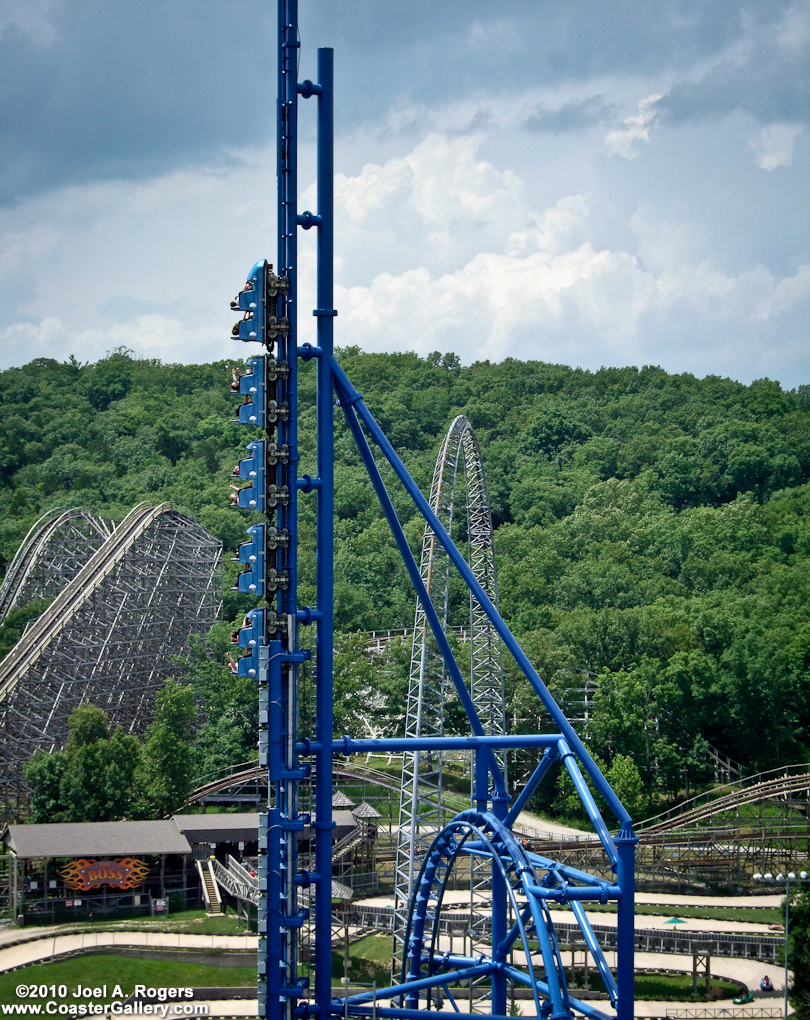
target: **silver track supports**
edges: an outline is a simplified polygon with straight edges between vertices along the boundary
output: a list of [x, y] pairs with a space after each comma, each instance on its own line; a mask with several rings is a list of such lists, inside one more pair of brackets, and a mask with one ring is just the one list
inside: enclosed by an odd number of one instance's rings
[[[453, 530], [458, 475], [464, 477], [468, 561], [479, 583], [497, 606], [497, 588], [491, 511], [480, 448], [471, 424], [465, 416], [456, 417], [445, 436], [435, 466], [429, 504], [449, 533]], [[404, 753], [397, 839], [394, 933], [394, 977], [398, 980], [402, 965], [408, 906], [425, 851], [442, 824], [442, 754]], [[444, 728], [444, 702], [451, 686], [445, 683], [446, 666], [430, 630], [422, 606], [417, 602], [413, 635], [405, 736], [442, 736]], [[506, 732], [501, 641], [475, 597], [470, 592], [470, 690], [475, 708], [488, 736]], [[450, 602], [450, 566], [448, 557], [432, 530], [426, 526], [423, 538], [420, 571], [427, 590], [447, 632]], [[477, 914], [473, 904], [486, 894], [472, 869], [470, 915]], [[477, 933], [470, 929], [470, 939], [475, 944]]]

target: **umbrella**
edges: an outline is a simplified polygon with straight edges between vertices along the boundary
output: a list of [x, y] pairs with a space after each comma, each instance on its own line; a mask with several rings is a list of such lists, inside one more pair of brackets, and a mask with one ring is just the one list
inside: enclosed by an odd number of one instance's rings
[[688, 923], [685, 920], [681, 919], [676, 916], [671, 918], [664, 922], [666, 924], [678, 925], [679, 924], [684, 924]]

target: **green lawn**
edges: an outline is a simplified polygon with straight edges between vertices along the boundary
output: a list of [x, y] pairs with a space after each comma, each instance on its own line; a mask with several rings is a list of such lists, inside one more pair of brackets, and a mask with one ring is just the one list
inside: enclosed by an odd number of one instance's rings
[[[636, 999], [687, 1001], [690, 999], [692, 987], [692, 975], [681, 973], [653, 974], [637, 973], [635, 980]], [[736, 982], [713, 979], [712, 984], [713, 996], [727, 999], [735, 997], [738, 993], [738, 986]], [[699, 994], [702, 999], [706, 983], [699, 983]]]
[[[377, 987], [388, 987], [391, 977], [392, 941], [391, 936], [377, 935], [371, 934], [350, 946], [349, 957], [349, 979], [352, 984], [370, 985], [376, 982]], [[332, 956], [332, 981], [335, 986], [342, 983], [344, 974], [344, 954], [336, 950]]]
[[[132, 993], [136, 983], [157, 987], [251, 987], [256, 981], [256, 967], [231, 967], [107, 954], [98, 954], [71, 958], [51, 963], [33, 965], [0, 976], [0, 1003], [24, 1002], [43, 1003], [54, 997], [50, 995], [21, 998], [16, 995], [17, 985], [67, 985], [67, 995], [61, 1002], [90, 1001], [71, 997], [78, 985], [96, 987], [107, 985], [108, 1002], [115, 984], [120, 984], [125, 997]], [[349, 978], [352, 985], [370, 985], [375, 981], [378, 988], [387, 987], [390, 979], [391, 937], [370, 935], [353, 945], [350, 950]], [[686, 974], [659, 974], [639, 973], [636, 977], [636, 993], [638, 998], [688, 1001], [691, 992], [691, 976]], [[714, 979], [713, 984], [715, 995], [719, 989], [725, 999], [737, 994], [736, 983]], [[333, 954], [333, 985], [340, 985], [343, 975], [343, 956], [337, 952]], [[590, 987], [597, 990], [602, 982], [591, 969]], [[575, 987], [582, 987], [582, 971], [579, 967]]]
[[67, 1003], [92, 1000], [72, 998], [77, 985], [99, 987], [105, 984], [110, 997], [115, 983], [121, 986], [125, 997], [132, 993], [136, 983], [157, 987], [223, 987], [251, 986], [256, 984], [256, 967], [242, 967], [215, 966], [169, 960], [147, 959], [124, 955], [98, 954], [75, 957], [44, 964], [36, 964], [0, 975], [0, 1002], [7, 1004], [17, 1002], [43, 1003], [54, 997], [49, 994], [43, 997], [19, 998], [16, 994], [16, 987], [22, 984], [53, 985], [67, 984], [68, 996], [60, 1000]]

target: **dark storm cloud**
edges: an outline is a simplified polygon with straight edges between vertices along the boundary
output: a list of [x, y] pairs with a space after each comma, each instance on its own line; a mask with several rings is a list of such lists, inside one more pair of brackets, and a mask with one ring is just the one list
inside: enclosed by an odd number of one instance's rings
[[206, 158], [230, 144], [266, 142], [273, 127], [273, 48], [274, 20], [269, 4], [257, 2], [198, 3], [193, 0], [63, 3], [54, 4], [49, 15], [55, 31], [51, 45], [39, 45], [12, 26], [0, 36], [0, 200], [5, 201], [60, 184], [95, 178], [143, 176], [193, 159]]
[[[51, 43], [38, 42], [11, 26], [0, 37], [0, 202], [6, 203], [62, 184], [114, 177], [134, 179], [192, 163], [225, 161], [228, 147], [268, 144], [274, 129], [275, 60], [275, 2], [269, 0], [56, 0], [48, 8], [53, 30]], [[300, 0], [300, 18], [305, 57], [301, 76], [314, 76], [314, 47], [335, 45], [339, 130], [378, 121], [392, 105], [408, 103], [430, 106], [463, 96], [485, 93], [504, 94], [534, 86], [552, 86], [608, 74], [656, 74], [663, 68], [685, 68], [736, 43], [751, 22], [776, 24], [788, 5], [780, 0], [746, 6], [735, 0], [715, 0], [711, 3], [583, 0], [575, 4], [562, 0], [539, 4], [531, 0], [467, 0], [453, 3], [416, 0]], [[529, 126], [563, 132], [599, 115], [596, 99], [549, 112], [539, 110]], [[702, 99], [681, 89], [668, 100], [673, 115]]]
[[768, 25], [764, 31], [752, 33], [750, 52], [739, 58], [722, 62], [700, 81], [679, 83], [662, 101], [659, 109], [676, 121], [695, 119], [715, 118], [740, 109], [763, 123], [778, 121], [806, 121], [810, 113], [810, 65], [807, 46], [790, 47], [780, 43], [773, 25]]
[[[354, 108], [359, 98], [365, 108], [382, 108], [395, 96], [429, 104], [482, 91], [504, 92], [533, 85], [551, 86], [603, 75], [658, 74], [662, 69], [687, 67], [730, 46], [746, 32], [747, 14], [737, 0], [718, 0], [697, 6], [692, 0], [646, 3], [642, 0], [582, 0], [574, 5], [565, 0], [538, 3], [533, 0], [466, 0], [462, 3], [437, 3], [433, 0], [324, 0], [311, 4], [301, 3], [302, 35], [316, 45], [337, 45], [340, 71], [350, 83], [348, 102]], [[768, 6], [767, 18], [776, 19], [787, 6], [787, 0], [776, 0]]]

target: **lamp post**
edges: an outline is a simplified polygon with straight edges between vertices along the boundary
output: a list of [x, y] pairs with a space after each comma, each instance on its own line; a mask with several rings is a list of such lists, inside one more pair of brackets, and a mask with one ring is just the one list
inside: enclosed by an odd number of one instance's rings
[[[754, 882], [772, 884], [784, 884], [786, 896], [785, 906], [786, 910], [785, 919], [785, 962], [784, 985], [784, 1020], [788, 1019], [788, 982], [789, 960], [789, 921], [790, 883], [797, 881], [797, 875], [791, 871], [786, 875], [779, 873], [774, 877], [770, 872], [763, 875], [758, 873], [753, 876]], [[802, 882], [806, 881], [809, 873], [803, 870], [798, 877]]]

